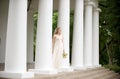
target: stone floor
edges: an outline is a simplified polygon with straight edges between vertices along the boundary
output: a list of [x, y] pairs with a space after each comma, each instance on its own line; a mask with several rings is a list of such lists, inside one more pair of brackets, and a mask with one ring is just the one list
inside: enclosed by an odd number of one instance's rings
[[114, 72], [107, 69], [100, 67], [102, 68], [98, 68], [83, 70], [77, 70], [73, 72], [68, 72], [60, 73], [56, 75], [42, 75], [36, 74], [34, 79], [120, 79], [120, 74], [118, 74]]
[[[114, 72], [109, 70], [110, 69], [106, 69], [102, 67], [97, 67], [99, 68], [91, 68], [84, 70], [76, 70], [72, 72], [62, 72], [55, 75], [56, 74], [50, 74], [52, 75], [46, 74], [47, 75], [43, 74], [44, 75], [40, 74], [35, 74], [35, 77], [33, 78], [25, 78], [28, 79], [120, 79], [120, 74]], [[35, 66], [32, 64], [28, 64], [29, 69], [30, 68], [33, 68]], [[4, 64], [0, 64], [0, 70], [3, 70], [4, 66], [3, 68]], [[2, 78], [0, 78], [0, 79], [4, 79]]]

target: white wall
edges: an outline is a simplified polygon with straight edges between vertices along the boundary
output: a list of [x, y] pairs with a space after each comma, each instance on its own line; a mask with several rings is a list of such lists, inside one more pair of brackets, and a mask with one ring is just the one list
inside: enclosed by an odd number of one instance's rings
[[27, 19], [28, 17], [27, 22], [27, 62], [29, 63], [33, 63], [33, 59], [34, 53], [33, 55], [33, 50], [34, 38], [33, 40], [34, 36], [34, 25], [33, 14], [34, 12], [33, 11], [29, 11], [28, 14]]
[[9, 0], [0, 0], [0, 63], [4, 63], [5, 59], [5, 51], [6, 39], [7, 25], [8, 12]]

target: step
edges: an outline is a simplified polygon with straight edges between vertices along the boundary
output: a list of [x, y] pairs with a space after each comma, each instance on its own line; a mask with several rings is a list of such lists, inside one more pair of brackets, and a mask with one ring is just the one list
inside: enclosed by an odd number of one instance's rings
[[117, 73], [113, 73], [115, 74], [108, 75], [102, 79], [112, 79], [110, 78], [115, 79], [116, 75], [117, 76], [119, 75]]
[[120, 79], [120, 73], [116, 78], [116, 79]]
[[[99, 71], [100, 69], [100, 71], [105, 69], [101, 68], [98, 68], [96, 69], [89, 69], [81, 71], [82, 70], [76, 71], [75, 72], [74, 70], [73, 75], [76, 74], [85, 74], [83, 73], [89, 74], [91, 71], [93, 73]], [[72, 75], [72, 73], [69, 74]], [[106, 70], [108, 70], [107, 68]]]
[[86, 74], [84, 72], [84, 75], [81, 75], [81, 74], [77, 76], [74, 76], [80, 79], [89, 79], [91, 77], [97, 75], [95, 74], [105, 73], [109, 71], [106, 69], [102, 70], [101, 70], [93, 72]]
[[106, 76], [114, 74], [114, 72], [112, 71], [107, 71], [109, 72], [103, 72], [105, 73], [96, 74], [95, 76], [91, 76], [93, 77], [89, 79], [104, 79]]
[[45, 79], [50, 77], [50, 78], [63, 76], [69, 76], [70, 75], [71, 76], [77, 74], [82, 74], [92, 72], [99, 70], [102, 70], [104, 68], [93, 68], [95, 69], [82, 70], [71, 72], [66, 72], [68, 73], [65, 72], [59, 73], [56, 75], [51, 75], [45, 74], [47, 75], [43, 74], [36, 74], [36, 77], [39, 78], [45, 78]]
[[26, 78], [29, 79], [120, 79], [120, 74], [114, 72], [109, 70], [110, 69], [106, 69], [103, 67], [99, 68], [91, 68], [84, 70], [76, 70], [72, 72], [63, 72], [56, 74], [35, 74], [35, 77], [33, 78]]
[[93, 71], [90, 73], [88, 70], [86, 74], [86, 72], [80, 73], [69, 75], [67, 75], [59, 77], [59, 79], [73, 79], [77, 77], [78, 78], [79, 77], [80, 78], [88, 76], [91, 76], [91, 74], [95, 74], [95, 73], [98, 74], [96, 73], [107, 72], [109, 70], [105, 69], [103, 70], [99, 70]]

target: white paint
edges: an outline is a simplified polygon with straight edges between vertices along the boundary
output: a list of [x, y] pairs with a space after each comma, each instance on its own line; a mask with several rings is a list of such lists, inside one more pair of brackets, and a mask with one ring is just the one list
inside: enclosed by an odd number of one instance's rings
[[59, 7], [58, 11], [59, 9], [58, 22], [58, 26], [62, 28], [62, 32], [63, 36], [64, 40], [63, 38], [65, 52], [68, 53], [68, 54], [67, 58], [63, 60], [63, 68], [69, 68], [69, 28], [70, 24], [69, 25], [70, 21], [70, 0], [59, 0]]
[[83, 67], [83, 62], [84, 64], [83, 60], [84, 56], [83, 58], [83, 14], [84, 10], [83, 12], [84, 6], [84, 0], [75, 0], [75, 9], [74, 13], [75, 11], [74, 16], [74, 20], [73, 35], [73, 39], [72, 54], [72, 66], [75, 68], [79, 68]]
[[28, 17], [27, 26], [27, 62], [29, 63], [33, 63], [33, 56], [34, 58], [33, 54], [34, 56], [33, 51], [34, 37], [34, 21], [33, 16], [34, 12], [30, 10], [28, 11], [28, 15], [27, 19]]
[[93, 9], [92, 11], [93, 6], [92, 5], [88, 3], [88, 4], [85, 5], [85, 21], [84, 25], [85, 23], [84, 32], [84, 63], [86, 67], [91, 67], [92, 65], [92, 54], [93, 56], [92, 51], [92, 13]]
[[39, 70], [39, 72], [46, 71], [44, 72], [48, 71], [52, 71], [53, 70], [52, 61], [52, 18], [53, 4], [53, 0], [39, 0], [39, 4], [38, 15], [38, 19], [37, 34], [36, 47], [36, 51], [35, 66], [35, 70], [30, 70], [32, 71], [36, 71], [37, 68]]
[[9, 1], [7, 0], [1, 0], [0, 3], [0, 63], [4, 63], [5, 61], [5, 52], [6, 40], [6, 36], [7, 26], [8, 12], [8, 7]]
[[93, 43], [92, 41], [93, 45], [93, 65], [95, 66], [99, 66], [99, 11], [95, 8], [93, 11]]

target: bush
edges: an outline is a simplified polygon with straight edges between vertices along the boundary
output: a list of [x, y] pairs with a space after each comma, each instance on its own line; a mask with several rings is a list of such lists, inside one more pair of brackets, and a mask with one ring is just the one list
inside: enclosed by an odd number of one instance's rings
[[120, 73], [120, 67], [117, 65], [104, 65], [104, 67], [114, 71], [118, 73]]

